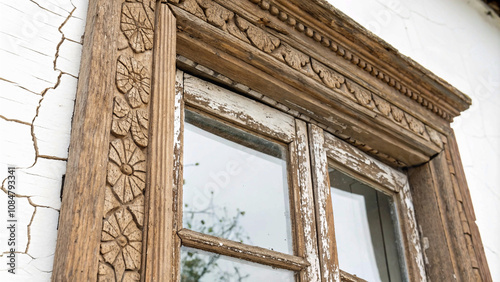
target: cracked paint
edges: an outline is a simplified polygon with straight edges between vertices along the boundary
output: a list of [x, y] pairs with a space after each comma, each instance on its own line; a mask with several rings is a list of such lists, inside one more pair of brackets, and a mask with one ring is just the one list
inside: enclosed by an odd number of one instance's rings
[[[21, 281], [32, 280], [35, 276], [37, 281], [49, 281], [51, 276], [56, 241], [62, 177], [65, 173], [70, 134], [71, 120], [76, 90], [87, 6], [89, 0], [19, 0], [14, 6], [11, 1], [0, 0], [0, 12], [2, 20], [0, 27], [0, 54], [2, 61], [0, 68], [0, 137], [0, 179], [2, 183], [0, 195], [0, 208], [7, 210], [6, 204], [7, 194], [5, 181], [8, 164], [17, 166], [17, 175], [18, 183], [15, 196], [17, 204], [18, 227], [17, 232], [17, 272], [15, 278]], [[4, 262], [7, 251], [6, 236], [3, 231], [0, 235], [0, 281], [13, 281]], [[5, 222], [5, 215], [0, 218]]]

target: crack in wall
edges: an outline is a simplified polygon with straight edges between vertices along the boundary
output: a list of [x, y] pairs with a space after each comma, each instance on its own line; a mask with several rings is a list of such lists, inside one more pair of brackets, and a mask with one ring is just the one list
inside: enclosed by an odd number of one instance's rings
[[[62, 36], [59, 42], [56, 47], [56, 51], [53, 62], [53, 69], [57, 72], [59, 72], [55, 85], [44, 89], [41, 93], [41, 98], [36, 109], [36, 112], [31, 124], [31, 134], [34, 148], [35, 152], [35, 159], [33, 164], [29, 168], [35, 166], [40, 156], [39, 151], [37, 140], [35, 132], [35, 122], [38, 117], [42, 103], [44, 100], [45, 96], [49, 90], [55, 90], [59, 86], [61, 82], [61, 78], [63, 74], [68, 74], [57, 68], [57, 60], [59, 56], [60, 48], [66, 39], [65, 35], [62, 29], [72, 16], [76, 10], [76, 6], [70, 1], [70, 2], [73, 7], [72, 11], [68, 15], [61, 25], [59, 26], [58, 30]], [[47, 158], [50, 156], [45, 156], [43, 157]], [[70, 76], [77, 78], [73, 75]], [[37, 3], [31, 0], [32, 2]]]

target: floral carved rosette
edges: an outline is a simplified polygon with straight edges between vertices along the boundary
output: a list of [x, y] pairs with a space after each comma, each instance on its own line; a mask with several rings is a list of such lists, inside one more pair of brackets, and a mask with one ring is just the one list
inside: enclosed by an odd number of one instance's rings
[[109, 148], [104, 205], [104, 214], [101, 237], [98, 277], [98, 281], [140, 281], [141, 275], [145, 193], [146, 183], [146, 148], [148, 144], [149, 106], [151, 87], [151, 76], [152, 56], [146, 53], [152, 52], [154, 33], [154, 8], [157, 2], [153, 0], [127, 0], [122, 3], [121, 19], [119, 23], [123, 36], [128, 42], [129, 48], [119, 50], [119, 55], [116, 62], [116, 93], [114, 98], [111, 128], [111, 140]]

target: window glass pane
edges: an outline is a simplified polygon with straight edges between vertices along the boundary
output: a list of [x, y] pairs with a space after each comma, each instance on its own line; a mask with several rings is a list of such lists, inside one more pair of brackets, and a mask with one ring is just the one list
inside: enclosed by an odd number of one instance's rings
[[233, 281], [257, 282], [268, 281], [294, 281], [294, 272], [289, 270], [279, 269], [264, 265], [262, 265], [217, 254], [186, 247], [181, 247], [181, 282], [194, 282]]
[[219, 237], [286, 253], [293, 253], [291, 233], [287, 176], [287, 150], [285, 146], [232, 127], [190, 111], [186, 111], [184, 133], [184, 158], [183, 215], [183, 226], [192, 230]]
[[332, 200], [339, 265], [341, 269], [369, 281], [401, 281], [401, 275], [398, 254], [398, 248], [392, 216], [393, 210], [390, 197], [366, 185], [335, 169], [330, 169], [329, 175], [331, 187]]

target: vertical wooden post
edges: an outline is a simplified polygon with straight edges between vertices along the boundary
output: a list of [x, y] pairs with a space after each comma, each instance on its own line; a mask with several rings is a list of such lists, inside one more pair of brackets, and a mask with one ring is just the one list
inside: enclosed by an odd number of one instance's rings
[[473, 281], [471, 262], [467, 251], [456, 200], [454, 190], [444, 150], [429, 162], [418, 167], [409, 170], [409, 176], [417, 219], [423, 242], [423, 251], [427, 258], [426, 269], [431, 281]]
[[324, 149], [324, 143], [325, 143], [323, 130], [315, 125], [309, 124], [309, 137], [310, 145], [313, 182], [314, 198], [316, 213], [316, 219], [318, 238], [319, 252], [321, 267], [321, 281], [332, 281], [341, 282], [338, 258], [336, 247], [335, 232], [333, 224], [333, 209], [330, 191], [330, 185], [328, 175], [328, 163], [326, 153]]
[[150, 124], [147, 175], [148, 204], [147, 235], [145, 271], [145, 281], [174, 281], [172, 266], [175, 230], [172, 222], [174, 187], [173, 175], [174, 123], [176, 59], [176, 23], [175, 18], [166, 4], [161, 4], [157, 7], [156, 22], [156, 30], [154, 46], [153, 87], [150, 114]]
[[67, 169], [63, 191], [58, 234], [52, 280], [57, 281], [94, 281], [97, 277], [105, 189], [110, 135], [113, 96], [115, 85], [115, 75], [117, 48], [117, 36], [119, 32], [119, 22], [121, 1], [91, 0], [89, 4], [79, 78], [73, 119]]

